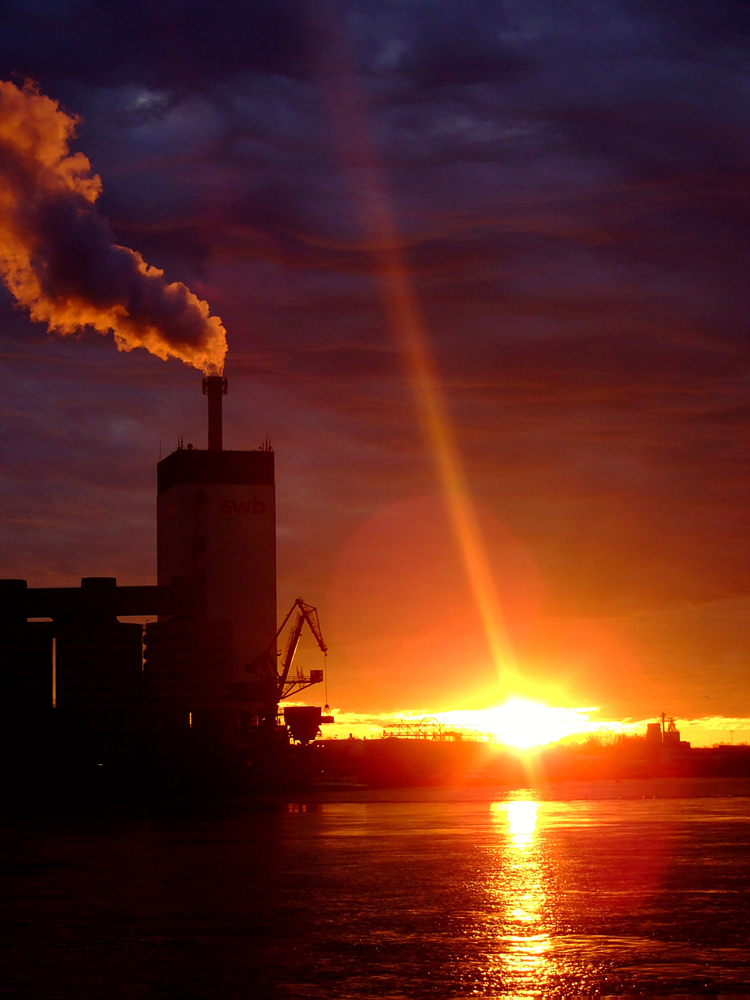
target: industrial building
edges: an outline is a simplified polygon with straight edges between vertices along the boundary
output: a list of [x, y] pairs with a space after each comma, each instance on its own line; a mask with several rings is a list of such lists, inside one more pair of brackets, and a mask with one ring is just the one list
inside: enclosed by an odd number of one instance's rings
[[[153, 586], [118, 586], [115, 578], [84, 578], [78, 588], [30, 588], [23, 579], [0, 579], [0, 708], [6, 728], [44, 725], [51, 712], [71, 729], [97, 739], [146, 734], [153, 744], [189, 735], [236, 746], [291, 735], [308, 743], [324, 718], [320, 708], [291, 712], [289, 730], [279, 724], [278, 711], [282, 698], [323, 680], [323, 671], [291, 672], [303, 625], [309, 625], [321, 649], [326, 652], [315, 609], [299, 599], [277, 629], [275, 477], [273, 451], [268, 444], [254, 451], [224, 451], [222, 437], [222, 404], [228, 381], [223, 376], [207, 376], [202, 382], [208, 405], [208, 448], [181, 446], [157, 464], [157, 584]], [[276, 646], [286, 625], [291, 629], [282, 657]], [[144, 626], [118, 619], [138, 616], [158, 619]]]
[[157, 477], [157, 584], [168, 587], [181, 580], [195, 588], [199, 614], [169, 618], [146, 627], [146, 700], [153, 708], [172, 713], [174, 723], [200, 725], [208, 721], [224, 728], [249, 723], [255, 718], [275, 718], [275, 696], [263, 682], [276, 677], [276, 538], [274, 454], [269, 447], [254, 451], [224, 451], [222, 445], [222, 398], [227, 390], [227, 380], [217, 375], [205, 378], [202, 385], [208, 399], [208, 450], [181, 447], [159, 463]]

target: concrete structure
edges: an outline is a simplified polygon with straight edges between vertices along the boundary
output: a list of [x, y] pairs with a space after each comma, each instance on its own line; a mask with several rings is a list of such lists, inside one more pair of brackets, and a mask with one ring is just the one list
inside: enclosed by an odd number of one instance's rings
[[0, 579], [0, 720], [4, 727], [12, 720], [42, 713], [50, 708], [53, 702], [53, 622], [28, 622], [28, 617], [43, 617], [29, 613], [27, 605], [28, 586], [24, 579]]
[[[207, 633], [221, 637], [220, 670], [211, 657], [201, 653], [202, 669], [184, 626], [162, 621], [146, 630], [147, 693], [151, 671], [161, 703], [179, 703], [192, 713], [225, 700], [233, 705], [235, 714], [255, 698], [248, 684], [248, 668], [275, 647], [277, 627], [276, 592], [276, 549], [274, 455], [270, 449], [253, 451], [222, 451], [221, 404], [227, 381], [216, 375], [203, 380], [209, 406], [209, 449], [180, 448], [158, 464], [157, 533], [157, 570], [159, 586], [171, 586], [176, 577], [200, 581]], [[188, 675], [197, 678], [203, 668], [206, 675], [197, 688], [188, 681]], [[179, 662], [190, 665], [189, 672], [179, 674]]]
[[[162, 591], [155, 587], [117, 587], [115, 578], [82, 578], [81, 588], [50, 588], [30, 589], [24, 580], [0, 580], [0, 689], [4, 709], [12, 713], [39, 714], [54, 706], [61, 713], [78, 715], [87, 728], [111, 731], [140, 704], [142, 687], [142, 625], [118, 622], [118, 615], [152, 614], [174, 608], [172, 590]], [[48, 618], [50, 622], [28, 621], [29, 618]]]
[[[43, 712], [55, 705], [59, 715], [79, 716], [88, 728], [113, 729], [142, 706], [156, 733], [194, 728], [218, 731], [231, 739], [262, 722], [274, 727], [280, 689], [301, 689], [323, 677], [277, 678], [276, 550], [274, 456], [270, 447], [253, 451], [222, 450], [222, 399], [228, 384], [222, 376], [205, 377], [203, 387], [208, 399], [208, 449], [180, 448], [159, 463], [157, 473], [157, 587], [118, 587], [115, 578], [84, 578], [80, 588], [29, 588], [24, 580], [0, 580], [0, 694], [7, 711]], [[142, 625], [118, 621], [125, 616], [159, 616], [145, 629], [145, 657]], [[303, 616], [322, 643], [314, 609], [299, 601]]]

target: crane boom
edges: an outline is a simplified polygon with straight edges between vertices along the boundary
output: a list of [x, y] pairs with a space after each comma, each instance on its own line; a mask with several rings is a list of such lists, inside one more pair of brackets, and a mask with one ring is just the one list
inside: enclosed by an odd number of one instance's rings
[[316, 640], [321, 651], [326, 654], [328, 649], [321, 632], [317, 609], [298, 597], [277, 632], [277, 641], [296, 608], [297, 614], [292, 629], [289, 635], [282, 660], [279, 666], [277, 690], [278, 698], [282, 700], [293, 692], [301, 690], [313, 683], [317, 683], [319, 679], [306, 678], [298, 671], [298, 676], [289, 680], [289, 674], [297, 651], [303, 628], [306, 622]]
[[[306, 676], [299, 667], [290, 677], [291, 670], [304, 626], [307, 624], [323, 654], [327, 654], [328, 648], [323, 638], [316, 608], [297, 597], [268, 648], [254, 661], [246, 666], [245, 670], [252, 678], [241, 688], [246, 689], [246, 701], [257, 703], [263, 726], [273, 728], [276, 724], [279, 702], [313, 685], [324, 681], [325, 673], [323, 669], [311, 670]], [[284, 647], [283, 655], [278, 652], [279, 641], [293, 615], [294, 620]]]

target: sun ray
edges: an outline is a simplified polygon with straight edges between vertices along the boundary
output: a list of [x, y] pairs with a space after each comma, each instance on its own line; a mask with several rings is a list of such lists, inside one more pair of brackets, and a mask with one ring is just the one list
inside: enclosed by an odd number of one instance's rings
[[507, 693], [515, 687], [518, 672], [490, 562], [453, 427], [443, 395], [439, 373], [409, 269], [405, 261], [392, 201], [370, 139], [364, 103], [356, 81], [352, 49], [343, 24], [331, 5], [323, 3], [319, 9], [327, 49], [319, 67], [319, 79], [333, 127], [334, 138], [344, 164], [357, 179], [350, 186], [367, 245], [377, 264], [377, 275], [387, 319], [407, 371], [425, 440], [431, 453], [472, 594], [502, 690]]

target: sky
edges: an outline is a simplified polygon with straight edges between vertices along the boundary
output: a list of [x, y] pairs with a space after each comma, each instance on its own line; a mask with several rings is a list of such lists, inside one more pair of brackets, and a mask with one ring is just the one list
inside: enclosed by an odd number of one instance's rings
[[[20, 86], [28, 79], [79, 121], [70, 149], [85, 154], [102, 183], [96, 206], [117, 240], [207, 303], [227, 331], [225, 447], [254, 448], [269, 434], [277, 459], [280, 612], [299, 595], [318, 607], [329, 646], [329, 698], [344, 713], [436, 712], [486, 707], [499, 695], [497, 678], [404, 351], [383, 298], [383, 233], [371, 221], [385, 204], [392, 225], [387, 252], [397, 255], [422, 328], [521, 679], [519, 694], [555, 705], [595, 708], [606, 719], [711, 719], [714, 730], [750, 728], [750, 348], [744, 327], [742, 186], [747, 146], [742, 2], [361, 0], [95, 3], [79, 0], [1, 3], [0, 78]], [[196, 368], [137, 349], [124, 353], [91, 326], [77, 334], [50, 334], [0, 288], [0, 360], [3, 370], [0, 576], [27, 578], [30, 586], [75, 585], [82, 575], [113, 575], [124, 585], [155, 581], [155, 462], [183, 439], [205, 447], [205, 405]]]

